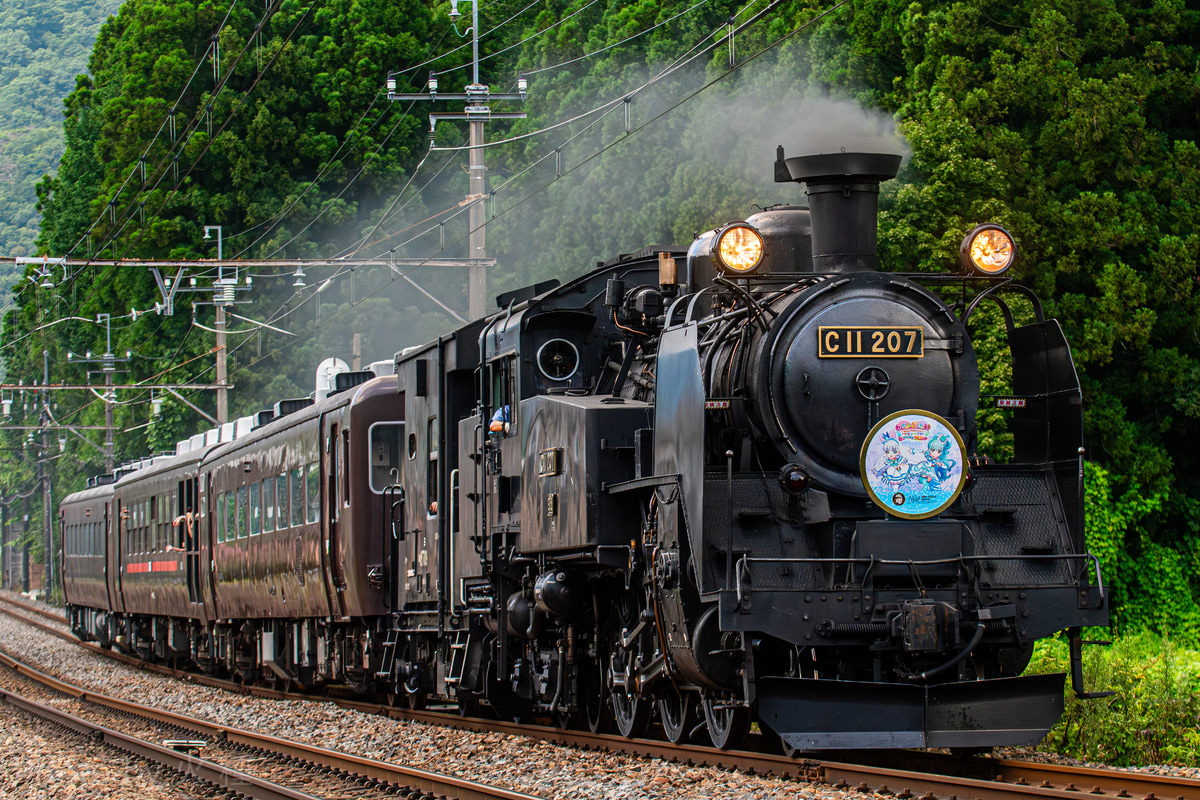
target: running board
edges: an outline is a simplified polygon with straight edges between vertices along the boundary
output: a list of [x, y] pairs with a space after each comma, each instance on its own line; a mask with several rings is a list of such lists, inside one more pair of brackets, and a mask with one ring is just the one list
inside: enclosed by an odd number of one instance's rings
[[1041, 740], [1063, 713], [1065, 673], [1048, 674], [924, 686], [909, 684], [859, 682], [770, 677], [758, 679], [758, 717], [790, 746], [799, 750], [937, 747], [985, 747], [1034, 744]]

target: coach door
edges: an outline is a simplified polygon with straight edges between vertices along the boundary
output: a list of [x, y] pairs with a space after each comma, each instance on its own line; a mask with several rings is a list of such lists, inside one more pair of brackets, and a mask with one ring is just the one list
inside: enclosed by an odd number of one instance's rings
[[322, 417], [323, 438], [322, 453], [323, 496], [322, 519], [325, 540], [322, 555], [324, 562], [327, 586], [332, 614], [344, 615], [344, 600], [343, 593], [346, 586], [341, 563], [341, 526], [349, 520], [341, 517], [342, 498], [338, 495], [341, 484], [341, 473], [344, 466], [340, 427], [328, 414]]
[[106, 503], [106, 550], [105, 559], [109, 608], [114, 611], [124, 611], [122, 600], [121, 545], [123, 531], [125, 527], [122, 523], [123, 504], [119, 498], [114, 498], [111, 505]]
[[177, 517], [181, 523], [179, 527], [181, 546], [184, 550], [187, 587], [190, 604], [202, 604], [202, 594], [200, 564], [199, 535], [201, 521], [196, 493], [196, 478], [186, 478], [178, 483], [179, 510], [177, 508]]
[[200, 524], [197, 526], [200, 564], [208, 566], [201, 569], [200, 586], [203, 600], [206, 605], [206, 619], [212, 619], [220, 617], [216, 606], [215, 565], [215, 530], [219, 523], [217, 517], [225, 511], [218, 503], [219, 494], [212, 491], [213, 483], [213, 473], [201, 473], [199, 480], [198, 505], [202, 510], [200, 516]]

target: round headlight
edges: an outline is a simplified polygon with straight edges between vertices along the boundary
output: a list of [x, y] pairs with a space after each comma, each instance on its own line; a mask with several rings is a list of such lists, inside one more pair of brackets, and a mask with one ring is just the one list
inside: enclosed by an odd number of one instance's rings
[[762, 237], [754, 228], [744, 223], [736, 223], [727, 227], [718, 235], [714, 253], [720, 265], [727, 270], [739, 273], [747, 273], [758, 267], [762, 260], [764, 252], [764, 245]]
[[984, 275], [1000, 275], [1011, 267], [1016, 258], [1017, 248], [1012, 236], [1000, 226], [992, 224], [982, 224], [973, 229], [963, 241], [960, 247], [960, 258], [964, 266]]

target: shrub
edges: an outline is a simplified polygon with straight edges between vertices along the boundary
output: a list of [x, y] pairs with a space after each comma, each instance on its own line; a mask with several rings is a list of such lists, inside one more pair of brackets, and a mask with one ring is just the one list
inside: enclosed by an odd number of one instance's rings
[[[1041, 743], [1041, 749], [1083, 760], [1118, 766], [1169, 764], [1184, 766], [1200, 766], [1200, 730], [1197, 725], [1200, 706], [1194, 693], [1200, 685], [1200, 654], [1150, 632], [1115, 639], [1111, 647], [1084, 647], [1084, 672], [1087, 692], [1113, 691], [1112, 697], [1087, 700], [1077, 700], [1068, 677], [1064, 716]], [[1065, 636], [1039, 643], [1027, 672], [1036, 673], [1070, 670], [1068, 645]]]

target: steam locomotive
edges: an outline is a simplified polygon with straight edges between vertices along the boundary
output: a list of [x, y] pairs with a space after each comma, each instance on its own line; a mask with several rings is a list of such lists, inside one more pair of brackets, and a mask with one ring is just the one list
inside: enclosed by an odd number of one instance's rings
[[[754, 722], [786, 750], [923, 746], [974, 748], [1037, 742], [1062, 714], [1065, 674], [1022, 676], [1036, 640], [1067, 630], [1075, 691], [1083, 696], [1080, 630], [1107, 624], [1107, 604], [1098, 564], [1084, 541], [1081, 391], [1065, 336], [1028, 290], [1004, 275], [1017, 254], [1013, 238], [997, 225], [979, 225], [962, 242], [962, 275], [879, 272], [876, 239], [878, 185], [898, 173], [899, 155], [843, 153], [787, 158], [779, 147], [774, 180], [806, 184], [808, 206], [778, 205], [699, 235], [687, 248], [653, 248], [611, 259], [573, 282], [540, 284], [498, 297], [499, 310], [364, 373], [339, 373], [331, 396], [274, 408], [274, 417], [230, 441], [219, 431], [63, 501], [65, 590], [75, 631], [104, 644], [242, 677], [308, 686], [341, 682], [416, 706], [432, 700], [522, 719], [545, 718], [638, 737], [653, 729], [676, 743], [705, 732], [718, 748], [739, 747]], [[984, 301], [998, 306], [1011, 353], [1011, 393], [984, 398], [968, 321]], [[1015, 456], [1003, 465], [979, 452], [977, 415], [983, 402], [1009, 409]], [[1032, 304], [1034, 322], [1017, 325], [1007, 297]]]

